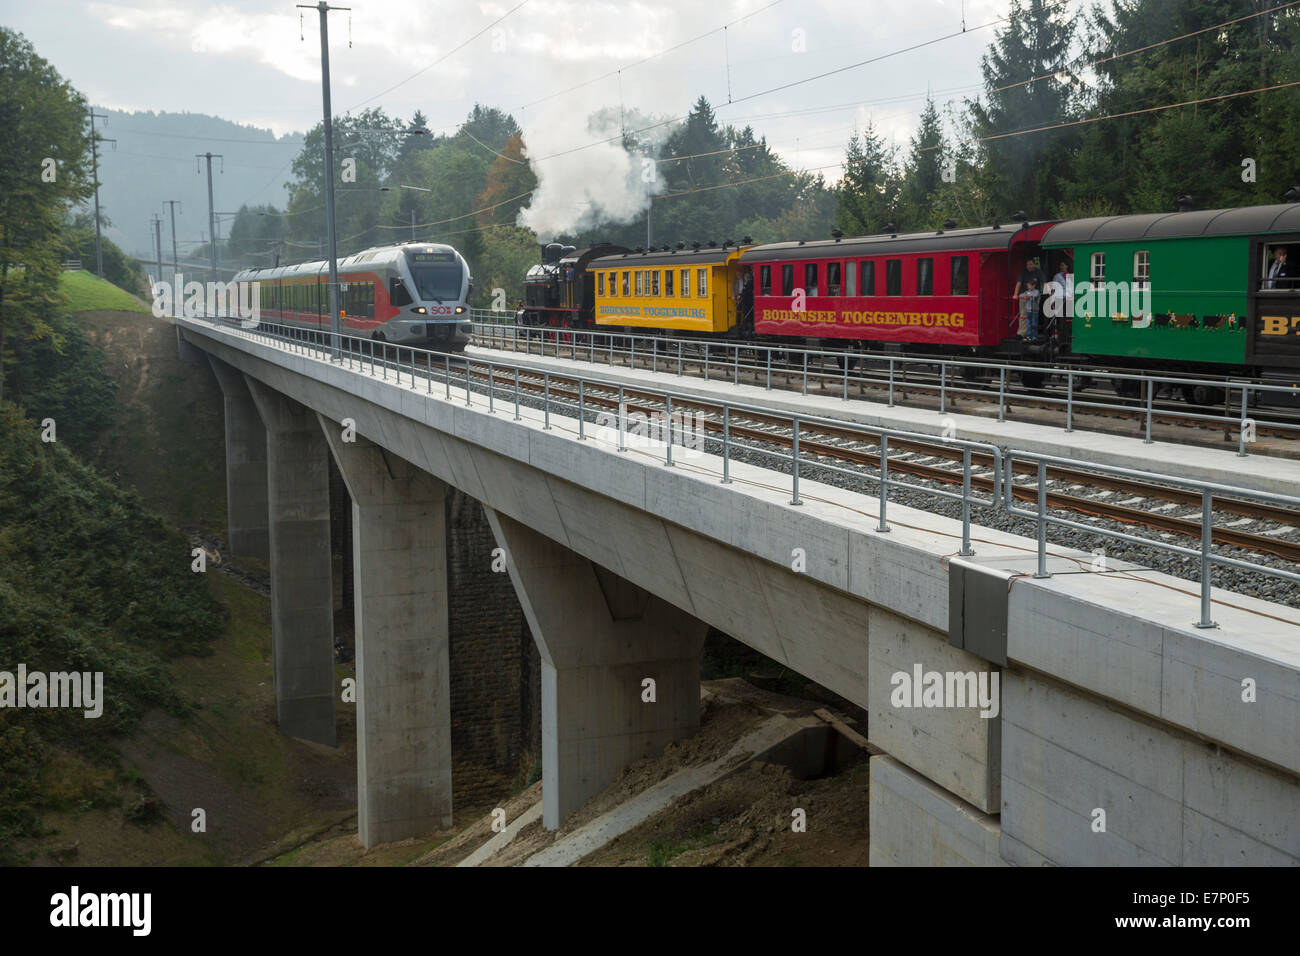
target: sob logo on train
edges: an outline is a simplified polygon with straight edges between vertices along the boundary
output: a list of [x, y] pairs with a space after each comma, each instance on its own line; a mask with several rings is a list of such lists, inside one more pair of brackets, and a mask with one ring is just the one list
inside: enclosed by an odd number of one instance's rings
[[453, 314], [453, 307], [443, 305], [445, 306], [427, 307], [428, 314], [435, 314], [446, 315]]

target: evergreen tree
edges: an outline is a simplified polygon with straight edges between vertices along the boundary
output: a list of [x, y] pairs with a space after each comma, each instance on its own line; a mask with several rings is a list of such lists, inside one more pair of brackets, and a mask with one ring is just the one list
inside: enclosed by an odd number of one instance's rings
[[917, 131], [910, 141], [910, 154], [904, 165], [899, 202], [900, 227], [910, 230], [928, 229], [936, 226], [952, 213], [939, 203], [945, 157], [945, 143], [942, 124], [933, 99], [928, 96]]
[[983, 164], [991, 175], [993, 199], [1000, 215], [1006, 216], [1022, 208], [1035, 218], [1046, 215], [1067, 173], [1077, 138], [1072, 129], [1043, 129], [1072, 119], [1077, 113], [1068, 56], [1074, 26], [1060, 6], [1049, 7], [1045, 0], [1011, 0], [1009, 22], [996, 35], [981, 63], [985, 97], [970, 104], [973, 132], [982, 144]]
[[855, 130], [848, 144], [843, 176], [837, 189], [836, 225], [847, 235], [865, 235], [883, 232], [887, 223], [895, 221], [898, 185], [894, 169], [894, 147], [887, 145], [870, 121], [861, 135]]

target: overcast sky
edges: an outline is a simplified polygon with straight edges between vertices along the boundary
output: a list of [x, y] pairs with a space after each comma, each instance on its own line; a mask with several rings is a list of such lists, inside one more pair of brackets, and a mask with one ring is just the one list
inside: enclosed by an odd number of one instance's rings
[[[476, 101], [511, 110], [526, 131], [549, 127], [548, 140], [583, 145], [582, 119], [603, 105], [659, 115], [682, 115], [701, 92], [717, 107], [720, 120], [737, 125], [751, 123], [794, 166], [809, 169], [839, 162], [851, 130], [871, 117], [888, 136], [905, 146], [929, 88], [941, 102], [979, 91], [979, 58], [995, 30], [979, 27], [1006, 14], [1007, 0], [595, 0], [529, 0], [512, 12], [520, 0], [353, 0], [352, 11], [329, 14], [335, 113], [376, 104], [403, 118], [422, 108], [434, 129], [455, 127]], [[132, 110], [203, 112], [281, 132], [307, 129], [321, 118], [318, 13], [300, 11], [290, 2], [236, 0], [221, 4], [146, 0], [21, 3], [4, 0], [0, 22], [17, 29], [96, 105]], [[968, 33], [785, 90], [767, 90], [961, 30], [964, 15]], [[621, 78], [605, 78], [548, 100], [543, 98], [622, 67]], [[458, 46], [506, 14], [501, 23], [457, 50]], [[686, 42], [730, 22], [727, 30]]]

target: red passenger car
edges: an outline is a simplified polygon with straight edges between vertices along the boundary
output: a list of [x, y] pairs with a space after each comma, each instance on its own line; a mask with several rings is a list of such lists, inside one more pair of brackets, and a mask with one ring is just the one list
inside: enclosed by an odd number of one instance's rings
[[742, 266], [753, 267], [754, 329], [759, 334], [992, 349], [1016, 334], [1015, 282], [1029, 257], [1042, 255], [1038, 242], [1053, 223], [1042, 222], [912, 234], [892, 234], [807, 242], [788, 242], [753, 247], [740, 256]]

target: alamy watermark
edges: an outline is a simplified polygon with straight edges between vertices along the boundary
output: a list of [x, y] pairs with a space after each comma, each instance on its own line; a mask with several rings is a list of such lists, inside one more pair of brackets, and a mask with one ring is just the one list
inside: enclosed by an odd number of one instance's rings
[[19, 664], [16, 672], [0, 671], [0, 708], [62, 708], [83, 709], [85, 719], [99, 718], [103, 711], [103, 672], [28, 672], [25, 664]]
[[152, 312], [156, 318], [212, 318], [223, 316], [240, 318], [241, 327], [248, 329], [255, 328], [260, 324], [259, 282], [232, 281], [227, 283], [210, 281], [203, 284], [197, 281], [183, 282], [183, 275], [177, 274], [172, 282], [164, 281], [154, 282], [151, 287], [153, 298]]
[[703, 454], [706, 432], [706, 419], [703, 412], [685, 413], [675, 410], [670, 417], [663, 411], [648, 412], [629, 411], [625, 403], [616, 411], [602, 411], [595, 417], [600, 440], [612, 442], [618, 440], [620, 421], [622, 425], [621, 447], [654, 448], [661, 449], [667, 446], [670, 438], [674, 448], [686, 449], [685, 459]]
[[1000, 673], [987, 671], [925, 671], [922, 664], [916, 663], [911, 674], [901, 671], [894, 672], [890, 680], [893, 689], [890, 696], [891, 705], [897, 708], [981, 708], [979, 716], [986, 719], [996, 718], [1000, 710]]

